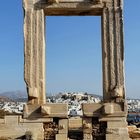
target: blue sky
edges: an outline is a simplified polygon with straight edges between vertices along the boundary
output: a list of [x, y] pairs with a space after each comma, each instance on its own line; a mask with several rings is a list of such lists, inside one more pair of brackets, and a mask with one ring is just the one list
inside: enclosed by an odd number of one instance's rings
[[[102, 95], [102, 81], [101, 58], [101, 36], [100, 21], [100, 17], [47, 17], [47, 43], [46, 60], [47, 67], [46, 78], [47, 83], [46, 87], [48, 92], [73, 91], [86, 91], [92, 93], [98, 94]], [[14, 0], [9, 2], [5, 1], [1, 1], [0, 8], [0, 92], [7, 91], [21, 90], [25, 90], [25, 86], [23, 78], [23, 66], [24, 60], [23, 49], [23, 21], [22, 0]], [[135, 0], [135, 3], [129, 0], [125, 0], [124, 4], [124, 13], [125, 47], [125, 62], [126, 95], [129, 97], [140, 98], [139, 94], [140, 90], [140, 66], [139, 62], [140, 58], [139, 51], [140, 53], [140, 37], [139, 39], [140, 31], [140, 12], [139, 8], [140, 2], [139, 0]]]

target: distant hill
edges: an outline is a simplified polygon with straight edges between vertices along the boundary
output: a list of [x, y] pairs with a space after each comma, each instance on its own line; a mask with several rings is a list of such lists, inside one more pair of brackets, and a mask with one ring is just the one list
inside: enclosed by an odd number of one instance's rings
[[0, 102], [13, 102], [13, 100], [7, 97], [1, 96], [0, 97]]
[[0, 97], [6, 97], [12, 100], [25, 99], [26, 98], [27, 100], [27, 96], [26, 92], [22, 91], [7, 91], [9, 92], [4, 92], [0, 93]]
[[[13, 101], [26, 102], [27, 100], [27, 93], [25, 91], [21, 91], [20, 90], [16, 91], [12, 91], [2, 92], [0, 93], [0, 97], [4, 99], [2, 99], [0, 100], [11, 101], [9, 100]], [[53, 94], [47, 93], [47, 95], [46, 93], [47, 97], [51, 97], [54, 96], [60, 98], [58, 97], [62, 94], [58, 93]], [[87, 94], [96, 97], [94, 98], [98, 98], [102, 99], [102, 96], [94, 94], [87, 93]]]

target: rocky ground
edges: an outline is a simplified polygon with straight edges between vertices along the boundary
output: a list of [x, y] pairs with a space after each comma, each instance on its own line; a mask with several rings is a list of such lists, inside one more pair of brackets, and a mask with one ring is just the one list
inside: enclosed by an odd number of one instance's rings
[[128, 129], [130, 140], [140, 140], [140, 128], [138, 128], [134, 125], [132, 126], [128, 126]]

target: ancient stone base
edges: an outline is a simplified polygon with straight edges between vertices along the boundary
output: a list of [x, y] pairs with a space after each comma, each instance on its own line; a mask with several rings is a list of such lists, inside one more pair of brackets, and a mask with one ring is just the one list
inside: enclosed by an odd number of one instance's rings
[[[55, 122], [55, 118], [48, 118], [28, 119], [23, 119], [21, 115], [14, 115], [12, 116], [5, 116], [4, 119], [0, 119], [0, 139], [8, 139], [6, 140], [13, 139], [26, 139], [26, 134], [30, 134], [33, 140], [44, 140], [45, 135], [45, 131], [44, 124], [49, 124], [49, 123], [53, 124]], [[54, 135], [54, 139], [52, 140], [68, 140], [69, 138], [68, 134], [70, 130], [73, 130], [73, 132], [79, 130], [84, 133], [83, 134], [83, 140], [93, 140], [95, 136], [93, 133], [94, 133], [93, 129], [96, 129], [96, 125], [94, 123], [94, 118], [89, 117], [83, 118], [78, 117], [74, 118], [75, 117], [67, 119], [66, 117], [65, 119], [61, 118], [58, 119], [57, 127], [58, 129], [57, 133]], [[119, 118], [121, 117], [101, 117], [103, 118], [99, 118], [99, 121], [100, 125], [104, 125], [106, 131], [104, 131], [104, 136], [100, 136], [100, 140], [105, 140], [103, 139], [110, 140], [128, 140], [129, 138], [128, 133], [127, 124], [125, 120], [125, 117]]]
[[[44, 134], [43, 125], [42, 121], [44, 120], [31, 120], [31, 121], [23, 119], [22, 118], [21, 116], [5, 116], [4, 119], [0, 119], [0, 139], [6, 139], [4, 140], [15, 139], [26, 139], [26, 134], [29, 133], [31, 134], [33, 140], [43, 140], [44, 138]], [[51, 121], [51, 119], [47, 119], [44, 121], [48, 122], [46, 121]]]
[[107, 125], [106, 130], [106, 137], [105, 135], [106, 140], [128, 140], [129, 138], [127, 125], [126, 118], [124, 117], [104, 117], [100, 119], [100, 122], [106, 122], [106, 127]]
[[67, 134], [56, 134], [56, 139], [54, 140], [69, 140]]
[[[37, 105], [25, 104], [24, 109], [23, 116], [19, 115], [15, 116], [5, 116], [3, 120], [2, 118], [0, 121], [0, 137], [3, 138], [11, 139], [20, 138], [25, 138], [27, 134], [32, 136], [33, 140], [44, 140], [44, 138], [50, 137], [54, 140], [68, 140], [70, 131], [73, 132], [80, 131], [81, 135], [83, 135], [80, 140], [93, 140], [94, 138], [104, 140], [104, 139], [109, 140], [127, 140], [129, 139], [126, 119], [126, 112], [125, 103], [100, 103], [98, 104], [83, 104], [82, 107], [83, 113], [83, 117], [68, 118], [68, 105], [66, 104], [53, 104]], [[51, 133], [53, 133], [53, 136], [50, 136]], [[55, 124], [55, 130], [54, 128], [53, 124], [54, 126]], [[45, 125], [46, 127], [43, 126]]]
[[[14, 115], [10, 116], [6, 116], [2, 119], [0, 119], [0, 139], [8, 140], [11, 139], [11, 140], [16, 139], [25, 139], [30, 136], [32, 139], [33, 140], [44, 140], [45, 133], [43, 132], [45, 131], [44, 127], [44, 123], [52, 123], [53, 125], [53, 118], [45, 118], [31, 119], [23, 119], [21, 115]], [[58, 131], [54, 138], [56, 139], [54, 140], [68, 140], [68, 119], [59, 119], [58, 124]]]
[[66, 104], [56, 104], [49, 103], [42, 105], [38, 105], [26, 104], [24, 107], [23, 117], [26, 118], [30, 119], [37, 118], [51, 118], [55, 117], [58, 118], [56, 117], [61, 118], [68, 118], [68, 105]]
[[115, 103], [100, 103], [96, 104], [96, 103], [83, 104], [82, 107], [84, 117], [83, 121], [84, 121], [83, 125], [84, 139], [93, 139], [91, 138], [91, 134], [92, 132], [95, 138], [96, 136], [96, 131], [100, 131], [100, 134], [98, 135], [102, 135], [102, 138], [100, 139], [113, 140], [128, 140], [129, 138], [128, 132], [126, 119], [127, 111], [126, 102], [121, 102], [117, 103], [113, 102]]

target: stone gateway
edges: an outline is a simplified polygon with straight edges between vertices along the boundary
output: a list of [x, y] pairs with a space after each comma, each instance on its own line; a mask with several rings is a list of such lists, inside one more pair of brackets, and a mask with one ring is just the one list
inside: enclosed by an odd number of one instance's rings
[[[36, 140], [66, 140], [70, 139], [81, 140], [129, 140], [126, 118], [127, 114], [127, 106], [125, 98], [124, 68], [124, 47], [123, 24], [123, 0], [23, 0], [24, 16], [24, 77], [27, 88], [28, 96], [28, 101], [24, 108], [23, 116], [5, 116], [5, 118], [0, 120], [0, 137], [17, 138], [26, 135], [28, 131], [31, 135], [29, 136]], [[46, 79], [45, 72], [46, 74], [45, 65], [45, 27], [46, 22], [45, 20], [45, 16], [52, 16], [50, 15], [61, 16], [61, 15], [68, 16], [76, 15], [79, 16], [101, 16], [102, 26], [102, 55], [103, 87], [103, 103], [86, 103], [82, 104], [83, 116], [78, 118], [70, 118], [68, 115], [68, 104], [51, 104], [46, 102]]]

